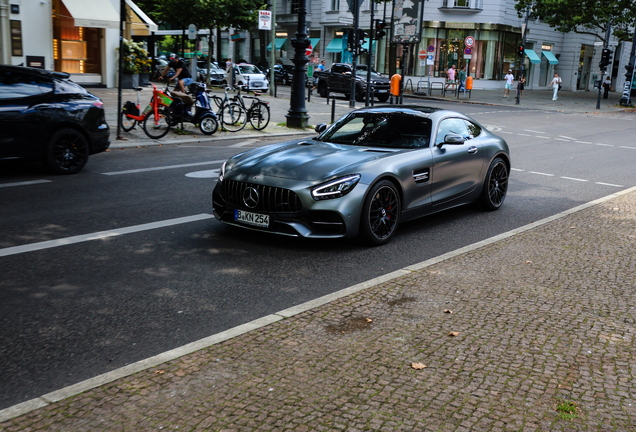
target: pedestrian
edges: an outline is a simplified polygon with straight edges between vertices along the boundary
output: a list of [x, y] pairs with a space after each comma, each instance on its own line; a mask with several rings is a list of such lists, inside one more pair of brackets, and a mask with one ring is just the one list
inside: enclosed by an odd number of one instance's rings
[[514, 75], [512, 74], [512, 70], [509, 70], [507, 75], [505, 75], [504, 79], [506, 80], [505, 85], [504, 98], [508, 97], [514, 80]]
[[318, 67], [317, 68], [318, 71], [324, 72], [325, 68], [325, 60], [322, 60]]
[[448, 69], [447, 74], [447, 83], [444, 90], [446, 91], [450, 85], [452, 85], [454, 91], [455, 86], [455, 82], [456, 66], [454, 63], [451, 68]]
[[518, 89], [520, 93], [520, 98], [523, 98], [523, 94], [526, 80], [524, 75], [522, 74], [519, 79], [518, 84]]
[[609, 93], [611, 86], [611, 79], [610, 75], [607, 75], [603, 84], [604, 90], [604, 99], [608, 99]]
[[550, 83], [553, 87], [553, 96], [552, 100], [555, 101], [558, 99], [557, 94], [561, 87], [561, 84], [562, 80], [556, 72], [553, 79]]
[[168, 66], [164, 70], [158, 80], [163, 80], [163, 77], [169, 72], [170, 68], [175, 69], [175, 74], [168, 79], [168, 83], [174, 79], [178, 81], [179, 91], [185, 93], [185, 86], [192, 84], [192, 77], [188, 69], [183, 61], [175, 57], [170, 59]]
[[226, 78], [230, 85], [234, 87], [234, 64], [232, 63], [232, 59], [228, 57], [228, 58], [226, 62]]
[[463, 87], [465, 92], [465, 83], [467, 75], [466, 70], [466, 66], [463, 66], [459, 72], [458, 77], [459, 75], [459, 83], [458, 92], [462, 91]]

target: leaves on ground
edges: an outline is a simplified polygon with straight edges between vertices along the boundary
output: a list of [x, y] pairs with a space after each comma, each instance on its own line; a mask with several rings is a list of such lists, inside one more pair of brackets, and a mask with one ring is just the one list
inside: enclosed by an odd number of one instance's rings
[[448, 314], [452, 314], [453, 312], [453, 311], [449, 309], [445, 309], [443, 312]]
[[457, 332], [450, 332], [448, 335], [448, 336], [453, 337], [455, 337], [459, 335], [461, 333]]
[[366, 318], [366, 322], [370, 323], [370, 322], [374, 321], [372, 319], [368, 318]]
[[165, 373], [165, 370], [155, 370], [155, 372], [153, 372], [157, 375], [160, 375]]
[[413, 362], [415, 363], [411, 363], [411, 367], [416, 370], [420, 370], [426, 368], [427, 366], [422, 363], [417, 363]]

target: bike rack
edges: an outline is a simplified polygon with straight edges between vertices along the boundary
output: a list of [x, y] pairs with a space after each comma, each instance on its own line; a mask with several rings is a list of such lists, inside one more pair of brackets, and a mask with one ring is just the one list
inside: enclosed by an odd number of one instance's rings
[[411, 79], [407, 79], [406, 83], [404, 85], [404, 90], [406, 90], [407, 86], [409, 86], [410, 84], [411, 93], [414, 93], [413, 86]]

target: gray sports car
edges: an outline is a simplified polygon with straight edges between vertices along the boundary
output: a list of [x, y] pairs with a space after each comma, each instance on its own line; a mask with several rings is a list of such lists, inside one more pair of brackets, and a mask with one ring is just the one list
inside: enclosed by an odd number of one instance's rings
[[497, 210], [505, 200], [511, 163], [508, 146], [505, 141], [489, 132], [476, 121], [458, 112], [413, 106], [355, 109], [329, 127], [323, 123], [315, 127], [320, 136], [279, 143], [237, 154], [223, 164], [212, 198], [214, 215], [218, 220], [231, 225], [279, 234], [312, 238], [331, 238], [361, 236], [368, 243], [377, 245], [385, 243], [393, 236], [399, 223], [453, 207], [477, 201], [487, 210]]

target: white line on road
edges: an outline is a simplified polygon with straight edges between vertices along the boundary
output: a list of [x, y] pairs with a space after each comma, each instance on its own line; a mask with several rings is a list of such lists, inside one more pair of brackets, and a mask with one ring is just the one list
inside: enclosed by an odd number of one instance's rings
[[577, 143], [588, 144], [592, 144], [591, 142], [581, 141], [574, 141]]
[[520, 171], [520, 172], [525, 170], [522, 169], [512, 168], [510, 169], [513, 171]]
[[620, 148], [632, 149], [636, 150], [636, 147], [624, 146], [620, 146]]
[[559, 138], [554, 138], [554, 140], [569, 142], [570, 141], [565, 139]]
[[206, 165], [215, 164], [219, 164], [225, 162], [225, 160], [219, 160], [217, 161], [212, 161], [192, 163], [186, 164], [172, 165], [160, 167], [156, 167], [137, 169], [128, 170], [102, 173], [104, 175], [119, 175], [136, 173], [153, 171], [182, 168], [189, 167]]
[[92, 233], [53, 240], [40, 242], [19, 246], [11, 247], [0, 249], [0, 257], [46, 249], [95, 240], [99, 240], [117, 236], [176, 225], [208, 219], [214, 216], [205, 213], [196, 215], [143, 224]]
[[602, 146], [609, 146], [607, 147], [611, 146], [615, 146], [614, 145], [606, 144], [598, 143], [595, 145]]
[[572, 178], [563, 176], [559, 178], [566, 179], [576, 181], [585, 182], [589, 181], [584, 179]]
[[621, 185], [619, 185], [606, 183], [602, 182], [595, 182], [596, 184], [601, 185], [609, 186], [613, 187], [617, 187], [621, 188], [625, 186]]
[[517, 133], [517, 135], [522, 136], [527, 136], [527, 137], [532, 135], [527, 134]]
[[497, 133], [509, 134], [513, 134], [512, 132], [500, 131]]
[[50, 180], [46, 180], [42, 179], [40, 180], [36, 180], [19, 182], [7, 183], [2, 183], [0, 184], [0, 188], [5, 187], [21, 186], [25, 185], [29, 185], [46, 183], [53, 182]]
[[256, 139], [249, 139], [251, 140], [246, 140], [229, 146], [227, 147], [234, 148], [243, 147], [249, 145], [250, 145], [257, 141]]
[[535, 138], [547, 139], [551, 139], [551, 137], [543, 136], [535, 136]]
[[529, 171], [529, 173], [540, 175], [547, 176], [552, 176], [553, 178], [554, 174], [543, 173], [539, 172]]
[[545, 132], [540, 131], [528, 130], [524, 130], [525, 132], [540, 133], [540, 134]]
[[569, 136], [564, 136], [560, 135], [561, 138], [565, 138], [569, 140], [574, 140], [577, 138], [567, 137]]

